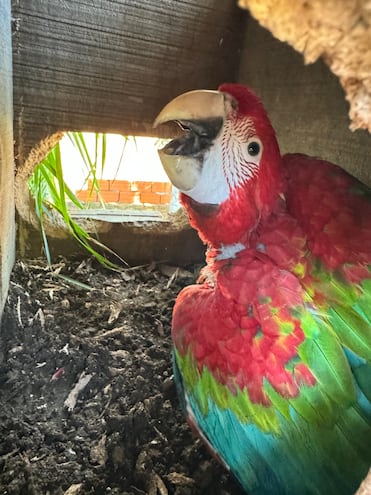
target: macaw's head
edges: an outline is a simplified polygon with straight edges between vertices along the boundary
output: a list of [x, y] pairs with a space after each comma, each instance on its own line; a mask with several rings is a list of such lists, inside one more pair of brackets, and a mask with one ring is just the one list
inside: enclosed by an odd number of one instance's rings
[[237, 84], [223, 84], [217, 91], [199, 90], [188, 92], [177, 97], [165, 106], [155, 120], [154, 126], [171, 121], [177, 122], [183, 131], [183, 135], [169, 142], [159, 153], [164, 168], [171, 181], [181, 192], [181, 200], [188, 212], [191, 223], [199, 232], [202, 239], [213, 247], [219, 249], [228, 246], [245, 246], [251, 233], [257, 226], [274, 208], [282, 191], [282, 181], [280, 167], [281, 158], [274, 131], [263, 106], [254, 93], [245, 86]]

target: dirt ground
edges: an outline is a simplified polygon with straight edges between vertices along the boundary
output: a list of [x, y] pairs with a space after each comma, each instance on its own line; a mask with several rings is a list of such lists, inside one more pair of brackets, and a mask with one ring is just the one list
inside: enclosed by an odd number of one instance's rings
[[0, 335], [0, 494], [19, 495], [83, 495], [87, 494], [154, 495], [242, 495], [240, 489], [192, 434], [180, 411], [172, 376], [170, 328], [172, 308], [177, 294], [183, 286], [194, 282], [197, 270], [194, 266], [188, 270], [163, 265], [139, 267], [118, 273], [103, 269], [89, 260], [69, 261], [61, 259], [51, 270], [41, 261], [18, 261], [14, 269]]

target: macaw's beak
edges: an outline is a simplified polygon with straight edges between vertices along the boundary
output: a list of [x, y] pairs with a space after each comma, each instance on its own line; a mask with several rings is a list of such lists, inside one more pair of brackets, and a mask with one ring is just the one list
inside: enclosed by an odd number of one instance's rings
[[200, 179], [205, 152], [212, 146], [214, 140], [221, 130], [225, 118], [231, 107], [230, 105], [231, 99], [228, 95], [218, 91], [204, 90], [198, 90], [185, 93], [170, 101], [161, 111], [154, 122], [154, 127], [164, 123], [175, 121], [185, 133], [180, 137], [172, 140], [165, 147], [158, 151], [162, 164], [171, 182], [180, 190], [186, 193], [194, 188]]

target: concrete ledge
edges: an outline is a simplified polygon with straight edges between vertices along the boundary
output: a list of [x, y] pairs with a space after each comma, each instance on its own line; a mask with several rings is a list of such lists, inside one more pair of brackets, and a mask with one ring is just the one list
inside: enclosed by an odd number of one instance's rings
[[[184, 212], [175, 216], [174, 222], [159, 222], [153, 221], [130, 223], [113, 223], [101, 221], [94, 222], [94, 226], [98, 232], [98, 239], [117, 254], [131, 266], [156, 262], [165, 262], [181, 266], [193, 263], [203, 263], [205, 258], [205, 247], [200, 240], [196, 231], [191, 228], [185, 218]], [[32, 258], [43, 256], [43, 248], [40, 233], [35, 226], [19, 217], [18, 222], [18, 244], [17, 249], [19, 257]], [[84, 254], [84, 252], [74, 240], [61, 228], [54, 227], [53, 235], [48, 238], [50, 248], [54, 261], [58, 255], [71, 256]]]

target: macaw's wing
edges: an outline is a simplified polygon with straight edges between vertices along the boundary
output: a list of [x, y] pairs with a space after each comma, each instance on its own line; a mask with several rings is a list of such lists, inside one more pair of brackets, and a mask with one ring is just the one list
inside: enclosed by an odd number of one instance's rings
[[[174, 310], [173, 335], [175, 346], [175, 369], [189, 416], [249, 493], [326, 493], [330, 494], [353, 493], [368, 469], [371, 459], [371, 406], [366, 394], [369, 390], [367, 377], [365, 386], [354, 372], [362, 368], [369, 369], [371, 340], [367, 319], [355, 308], [365, 306], [370, 295], [370, 282], [365, 278], [362, 285], [350, 284], [332, 270], [324, 271], [321, 259], [315, 269], [327, 274], [327, 285], [335, 287], [334, 293], [346, 292], [347, 304], [341, 306], [339, 295], [335, 299], [339, 306], [325, 303], [324, 289], [312, 288], [317, 281], [311, 271], [302, 279], [263, 258], [250, 261], [244, 266], [231, 264], [218, 274], [216, 286], [191, 286], [181, 293]], [[361, 330], [353, 328], [353, 349], [345, 343], [343, 332], [334, 327], [334, 317], [341, 318], [345, 326], [351, 323], [344, 314], [344, 308], [355, 318], [362, 318]], [[363, 354], [357, 353], [362, 346]]]
[[323, 309], [331, 326], [337, 334], [349, 360], [358, 383], [366, 397], [371, 400], [371, 295], [371, 193], [370, 189], [333, 164], [301, 155], [287, 155], [283, 158], [288, 180], [288, 189], [286, 195], [288, 210], [299, 222], [306, 235], [308, 247], [312, 255], [310, 268], [304, 282], [317, 307]]
[[[283, 162], [286, 172], [288, 187], [286, 193], [287, 206], [290, 213], [298, 220], [308, 239], [308, 245], [313, 255], [319, 258], [328, 269], [335, 270], [340, 269], [348, 280], [352, 281], [353, 267], [355, 271], [354, 275], [357, 279], [357, 272], [354, 267], [358, 265], [364, 267], [371, 264], [371, 190], [339, 167], [328, 162], [297, 154], [288, 154], [283, 157]], [[349, 266], [351, 273], [346, 273]]]

